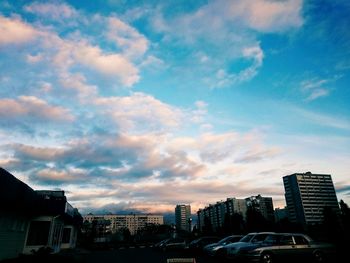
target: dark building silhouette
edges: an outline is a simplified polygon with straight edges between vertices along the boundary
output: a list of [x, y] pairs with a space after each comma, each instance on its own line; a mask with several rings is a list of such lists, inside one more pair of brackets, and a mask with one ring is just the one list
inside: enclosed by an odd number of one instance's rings
[[292, 223], [299, 223], [305, 226], [308, 225], [317, 225], [323, 223], [324, 216], [324, 208], [332, 209], [337, 214], [339, 214], [339, 207], [335, 190], [332, 180], [331, 175], [325, 174], [312, 174], [310, 171], [305, 173], [297, 173], [283, 177], [283, 181], [285, 190], [285, 196], [289, 219]]
[[176, 229], [179, 230], [191, 231], [191, 206], [189, 205], [182, 204], [180, 205], [176, 205], [175, 210], [175, 219]]
[[209, 204], [206, 208], [201, 209], [197, 212], [198, 220], [197, 224], [200, 231], [204, 231], [206, 228], [208, 232], [212, 231], [216, 232], [225, 226], [225, 218], [235, 215], [233, 214], [238, 214], [245, 218], [246, 213], [247, 209], [246, 200], [244, 199], [228, 198], [226, 201], [219, 201], [214, 204]]
[[78, 226], [82, 223], [82, 218], [77, 209], [74, 208], [68, 203], [63, 191], [35, 191], [27, 185], [2, 168], [0, 168], [0, 199], [1, 203], [0, 214], [0, 260], [4, 259], [17, 257], [21, 253], [27, 254], [42, 247], [50, 247], [53, 252], [57, 252], [64, 248], [74, 248], [76, 244]]
[[245, 199], [246, 201], [247, 207], [250, 207], [260, 212], [263, 217], [268, 221], [270, 222], [274, 222], [275, 220], [273, 204], [272, 198], [270, 197], [262, 197], [260, 194], [256, 196], [252, 196]]

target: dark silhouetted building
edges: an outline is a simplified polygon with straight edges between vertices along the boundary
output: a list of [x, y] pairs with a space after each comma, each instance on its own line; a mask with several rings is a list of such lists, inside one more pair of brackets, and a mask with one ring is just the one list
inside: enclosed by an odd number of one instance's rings
[[247, 207], [252, 207], [261, 213], [261, 214], [267, 221], [274, 222], [275, 220], [273, 204], [272, 198], [270, 197], [262, 197], [260, 194], [256, 196], [252, 196], [245, 199], [247, 204]]
[[175, 210], [175, 222], [176, 228], [177, 230], [181, 230], [190, 231], [191, 229], [191, 209], [190, 205], [180, 204], [182, 205], [176, 205]]
[[204, 231], [204, 227], [208, 227], [209, 223], [211, 230], [215, 231], [219, 231], [219, 229], [224, 227], [225, 220], [226, 216], [231, 216], [235, 213], [242, 215], [245, 219], [247, 208], [245, 199], [227, 198], [227, 201], [219, 201], [215, 204], [211, 204], [197, 212], [198, 220], [197, 224], [200, 231]]
[[20, 254], [28, 254], [42, 247], [50, 247], [54, 252], [58, 252], [62, 249], [67, 248], [74, 248], [76, 244], [77, 232], [79, 227], [82, 222], [82, 218], [77, 209], [74, 208], [68, 203], [63, 191], [35, 191], [27, 185], [13, 176], [4, 169], [0, 168], [0, 200], [1, 204], [0, 215], [0, 260], [4, 259], [17, 257]]
[[286, 207], [284, 208], [276, 208], [274, 212], [275, 214], [275, 222], [278, 222], [284, 219], [288, 219], [288, 211]]

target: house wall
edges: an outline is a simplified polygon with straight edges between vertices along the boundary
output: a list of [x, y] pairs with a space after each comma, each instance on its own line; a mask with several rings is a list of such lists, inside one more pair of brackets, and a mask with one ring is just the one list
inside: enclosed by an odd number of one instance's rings
[[23, 250], [26, 236], [29, 225], [29, 219], [25, 217], [10, 215], [0, 215], [0, 260], [8, 259], [17, 257]]
[[51, 216], [42, 216], [40, 217], [32, 218], [31, 223], [37, 221], [45, 222], [49, 222], [50, 224], [47, 241], [46, 244], [42, 244], [38, 245], [28, 244], [28, 243], [30, 232], [31, 227], [29, 225], [27, 232], [25, 245], [23, 251], [24, 254], [28, 254], [32, 253], [33, 250], [37, 250], [43, 247], [47, 246], [52, 248], [54, 253], [59, 252], [61, 245], [62, 234], [63, 226], [63, 222], [59, 219], [55, 217]]
[[63, 231], [65, 231], [65, 229], [70, 229], [69, 242], [65, 242], [64, 238], [62, 239], [61, 248], [62, 249], [64, 249], [75, 248], [77, 239], [77, 228], [71, 225], [65, 225]]

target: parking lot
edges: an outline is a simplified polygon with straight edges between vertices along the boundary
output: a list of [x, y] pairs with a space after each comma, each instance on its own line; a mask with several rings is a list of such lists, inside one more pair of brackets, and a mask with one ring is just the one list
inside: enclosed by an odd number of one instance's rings
[[90, 263], [118, 263], [136, 263], [143, 262], [166, 263], [167, 259], [174, 258], [195, 258], [196, 263], [213, 263], [218, 261], [213, 258], [208, 257], [204, 255], [195, 255], [191, 253], [184, 251], [168, 251], [164, 252], [155, 250], [151, 248], [123, 248], [119, 249], [116, 249], [104, 251], [97, 251], [87, 252], [86, 254], [82, 254], [79, 261]]
[[[43, 262], [58, 263], [139, 263], [143, 262], [148, 263], [167, 263], [167, 259], [189, 259], [194, 258], [196, 263], [218, 263], [222, 262], [229, 263], [237, 263], [237, 260], [223, 261], [200, 253], [198, 254], [194, 254], [188, 251], [183, 250], [175, 251], [161, 251], [146, 247], [138, 247], [140, 248], [133, 247], [125, 248], [121, 247], [121, 248], [112, 249], [96, 250], [76, 249], [68, 251], [63, 251], [58, 254], [20, 257], [12, 260], [5, 260], [4, 263], [25, 263], [32, 262], [39, 263]], [[342, 257], [340, 255], [338, 259], [334, 258], [328, 260], [328, 262], [337, 263], [348, 262]], [[307, 260], [306, 262], [310, 263], [314, 261]], [[302, 260], [298, 260], [297, 263], [303, 262]], [[172, 261], [176, 263], [181, 261]], [[189, 263], [194, 261], [185, 261]]]

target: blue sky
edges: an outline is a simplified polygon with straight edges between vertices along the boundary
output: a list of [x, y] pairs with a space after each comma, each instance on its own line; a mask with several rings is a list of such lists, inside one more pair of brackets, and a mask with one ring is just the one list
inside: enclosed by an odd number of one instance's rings
[[71, 202], [83, 212], [131, 210], [154, 213], [172, 212], [176, 203], [191, 203], [194, 211], [210, 203], [232, 197], [242, 198], [259, 194], [273, 197], [275, 207], [285, 206], [282, 176], [298, 172], [328, 173], [332, 175], [339, 199], [350, 202], [350, 117], [350, 30], [350, 5], [348, 1], [257, 0], [177, 1], [134, 1], [110, 0], [103, 1], [1, 1], [0, 7], [0, 165], [36, 189], [64, 189]]

